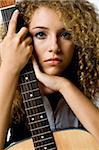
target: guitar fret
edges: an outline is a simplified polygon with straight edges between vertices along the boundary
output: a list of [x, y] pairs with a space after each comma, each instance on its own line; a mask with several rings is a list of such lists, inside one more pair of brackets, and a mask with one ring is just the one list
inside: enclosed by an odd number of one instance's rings
[[34, 71], [32, 70], [27, 72], [21, 73], [20, 77], [21, 77], [25, 75], [32, 74], [32, 76]]
[[[32, 100], [32, 101], [38, 100], [39, 101], [41, 98], [41, 96], [39, 96], [37, 97], [31, 98], [26, 100], [26, 102], [28, 102]], [[36, 102], [37, 102], [37, 101], [36, 101]]]
[[38, 81], [35, 80], [32, 80], [19, 84], [23, 86], [26, 84], [30, 84]]
[[28, 123], [31, 124], [41, 123], [41, 121], [48, 121], [47, 118], [45, 119], [43, 119], [35, 121], [32, 120], [33, 122]]
[[[23, 83], [25, 83], [29, 81], [31, 81], [35, 82], [36, 80], [34, 76], [33, 75], [33, 71], [30, 72], [32, 73], [27, 73], [20, 76], [21, 81], [20, 85]], [[19, 79], [19, 81], [20, 81], [20, 80]]]
[[27, 116], [27, 118], [32, 117], [34, 117], [44, 114], [46, 115], [46, 112], [44, 111], [42, 112], [30, 115]]
[[40, 106], [42, 107], [38, 107], [38, 109], [34, 108], [35, 109], [30, 109], [26, 110], [27, 114], [30, 115], [33, 113], [34, 114], [41, 113], [45, 111], [44, 106]]
[[53, 137], [49, 137], [47, 138], [46, 138], [33, 142], [35, 144], [39, 142], [39, 143], [44, 141], [47, 140], [53, 139], [51, 138]]
[[42, 101], [38, 101], [36, 102], [33, 100], [30, 101], [26, 102], [28, 101], [24, 102], [25, 107], [29, 108], [30, 107], [37, 108], [41, 106], [43, 106]]
[[34, 128], [38, 128], [48, 126], [46, 125], [50, 125], [49, 124], [48, 120], [44, 120], [43, 122], [41, 119], [41, 122], [37, 122], [37, 124], [33, 122], [29, 122], [29, 126], [30, 125]]
[[39, 88], [36, 88], [36, 89], [24, 92], [22, 92], [23, 97], [25, 94], [26, 99], [33, 98], [31, 97], [35, 98], [33, 97], [39, 97], [40, 95], [40, 93]]
[[26, 74], [28, 71], [28, 73], [32, 71], [32, 74], [34, 74], [33, 65], [32, 67], [32, 62], [30, 63], [28, 63], [21, 72], [21, 74]]
[[36, 147], [40, 147], [41, 145], [45, 146], [43, 145], [48, 145], [48, 144], [52, 145], [53, 142], [54, 144], [53, 138], [49, 138], [45, 139], [41, 141], [36, 142], [36, 144], [34, 141], [34, 146]]
[[[40, 94], [39, 91], [32, 91], [31, 93], [27, 93], [23, 94], [22, 95], [25, 101], [26, 100], [27, 101], [29, 99], [33, 99], [34, 100], [35, 99], [36, 101], [36, 97], [40, 97]], [[40, 100], [42, 98], [38, 99]]]
[[57, 150], [55, 146], [54, 148], [48, 149], [51, 150]]
[[[51, 132], [49, 128], [50, 127], [46, 127], [45, 131], [43, 127], [43, 129], [40, 129], [40, 133], [38, 130], [33, 131], [32, 134], [33, 141], [37, 141], [44, 137], [45, 138], [46, 138], [46, 134], [51, 136], [52, 137], [54, 136], [52, 134], [48, 134], [46, 133]], [[38, 137], [36, 136], [41, 135]], [[49, 130], [49, 131], [48, 132], [48, 130]]]
[[39, 140], [48, 139], [46, 138], [51, 137], [52, 139], [53, 136], [51, 131], [46, 132], [41, 134], [36, 135], [38, 136], [34, 135], [36, 136], [32, 136], [34, 142], [41, 141]]
[[40, 90], [38, 89], [40, 88], [35, 88], [37, 89], [33, 89], [25, 92], [22, 92], [22, 94], [32, 93], [32, 92]]
[[27, 82], [23, 85], [22, 83], [21, 87], [21, 91], [23, 91], [22, 94], [24, 94], [24, 90], [26, 92], [28, 92], [32, 90], [33, 92], [33, 88], [31, 87], [35, 87], [35, 90], [38, 90], [39, 89], [36, 82], [35, 81], [33, 82], [28, 82], [27, 84]]
[[32, 138], [35, 139], [36, 142], [37, 138], [40, 139], [43, 137], [46, 137], [46, 135], [52, 136], [52, 132], [51, 131], [47, 131], [47, 132], [40, 133], [35, 135], [32, 135]]
[[34, 121], [35, 124], [35, 121], [39, 121], [40, 120], [41, 122], [41, 118], [43, 121], [43, 119], [47, 119], [46, 113], [43, 114], [37, 115], [32, 116], [34, 115], [30, 116], [32, 117], [27, 117], [27, 119], [31, 119], [29, 120]]
[[38, 131], [39, 130], [40, 132], [40, 129], [46, 129], [46, 127], [51, 127], [49, 125], [45, 125], [45, 126], [33, 129], [30, 130], [33, 131]]
[[26, 108], [34, 106], [32, 107], [36, 108], [34, 107], [38, 107], [42, 105], [43, 105], [42, 102], [42, 100], [38, 100], [38, 98], [36, 102], [34, 99], [29, 100], [24, 102], [25, 107], [28, 107]]
[[55, 146], [53, 141], [52, 143], [50, 143], [36, 147], [35, 146], [35, 150], [48, 150], [48, 147], [53, 146]]
[[21, 77], [25, 75], [31, 74], [31, 72], [33, 76], [33, 72], [35, 71], [31, 70], [27, 72], [23, 72], [20, 74], [20, 78]]
[[26, 111], [30, 109], [34, 109], [42, 106], [44, 105], [42, 104], [38, 106], [34, 106], [27, 108], [26, 107]]

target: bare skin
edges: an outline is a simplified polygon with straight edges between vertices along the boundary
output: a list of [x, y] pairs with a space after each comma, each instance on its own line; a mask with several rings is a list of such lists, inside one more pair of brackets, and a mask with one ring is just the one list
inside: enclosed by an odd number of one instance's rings
[[[73, 52], [74, 46], [72, 42], [72, 40], [68, 40], [67, 35], [65, 30], [61, 30], [65, 27], [64, 26], [62, 22], [54, 11], [48, 8], [42, 8], [38, 9], [34, 14], [31, 20], [30, 27], [30, 31], [33, 36], [33, 39], [35, 47], [36, 54], [39, 59], [38, 60], [40, 67], [41, 68], [43, 72], [41, 72], [35, 60], [33, 60], [34, 62], [34, 67], [37, 78], [44, 86], [42, 89], [44, 94], [44, 90], [48, 92], [59, 91], [64, 97], [66, 101], [69, 105], [75, 114], [79, 119], [85, 128], [95, 136], [98, 141], [99, 141], [99, 120], [98, 122], [99, 116], [99, 111], [90, 101], [82, 92], [78, 89], [68, 80], [58, 75], [67, 67], [71, 60]], [[60, 63], [55, 63], [54, 65], [54, 61], [47, 61], [47, 64], [45, 60], [49, 60], [49, 58], [53, 58], [55, 57], [59, 58], [63, 61]], [[42, 18], [47, 18], [43, 20], [42, 19]], [[53, 27], [52, 25], [53, 22]], [[56, 35], [58, 34], [59, 36]]]
[[[38, 80], [42, 85], [44, 87], [42, 93], [47, 94], [52, 92], [59, 91], [64, 97], [66, 101], [71, 108], [75, 114], [79, 119], [86, 129], [96, 137], [97, 141], [99, 141], [99, 111], [82, 92], [78, 89], [68, 80], [60, 76], [60, 75], [69, 64], [71, 60], [73, 54], [73, 50], [74, 46], [72, 41], [67, 40], [63, 33], [66, 31], [61, 30], [61, 35], [58, 29], [63, 29], [64, 27], [55, 12], [46, 7], [42, 9], [37, 10], [32, 18], [29, 30], [33, 36], [34, 44], [35, 51], [38, 58], [38, 64], [33, 57], [33, 65], [35, 70], [36, 76]], [[3, 41], [0, 46], [0, 54], [2, 62], [0, 69], [0, 115], [0, 129], [0, 150], [2, 150], [4, 146], [5, 138], [7, 130], [8, 129], [11, 116], [10, 117], [12, 103], [14, 97], [19, 74], [22, 69], [28, 61], [31, 56], [32, 56], [33, 46], [31, 45], [32, 39], [29, 37], [26, 38], [26, 36], [28, 29], [24, 27], [17, 34], [15, 33], [16, 29], [16, 25], [18, 14], [18, 12], [15, 12], [10, 22], [8, 33]], [[45, 33], [45, 22], [41, 21], [40, 16], [42, 19], [44, 14], [48, 14], [47, 15], [48, 20], [50, 20], [48, 24], [46, 24], [47, 30]], [[41, 28], [39, 28], [39, 35], [38, 32], [33, 30], [34, 26], [38, 28], [40, 22], [44, 29], [41, 33]], [[52, 59], [46, 63], [46, 61], [41, 61], [44, 60], [49, 59], [49, 55]], [[54, 23], [54, 25], [50, 27], [51, 18]], [[49, 42], [49, 39], [53, 39], [52, 46]], [[58, 60], [54, 59], [55, 57], [59, 58]], [[41, 16], [37, 13], [41, 12]], [[40, 42], [40, 49], [39, 46], [38, 42]], [[70, 58], [65, 60], [65, 57]], [[59, 36], [57, 41], [57, 35]], [[40, 34], [43, 32], [45, 34]], [[41, 54], [43, 50], [43, 55]], [[57, 22], [56, 24], [55, 19]], [[14, 43], [14, 45], [11, 44]]]
[[95, 107], [89, 99], [77, 88], [68, 80], [64, 78], [57, 76], [48, 75], [41, 72], [36, 62], [34, 60], [34, 67], [37, 79], [41, 82], [44, 86], [53, 91], [59, 91], [64, 97], [66, 101], [69, 105], [75, 114], [79, 119], [80, 121], [83, 125], [96, 139], [99, 143], [99, 120], [98, 122], [99, 114], [99, 109]]
[[[15, 12], [13, 15], [12, 19], [11, 19], [7, 35], [3, 41], [0, 46], [0, 53], [2, 64], [1, 62], [0, 73], [0, 114], [3, 114], [1, 115], [0, 116], [1, 121], [0, 126], [0, 150], [3, 149], [4, 144], [5, 140], [6, 133], [9, 125], [11, 109], [12, 104], [12, 100], [13, 100], [16, 88], [18, 77], [21, 70], [28, 61], [32, 54], [32, 50], [33, 48], [31, 44], [32, 39], [30, 37], [24, 38], [29, 30], [24, 27], [17, 34], [15, 33], [16, 29], [16, 23], [18, 15], [18, 12]], [[12, 44], [13, 43], [15, 44]]]

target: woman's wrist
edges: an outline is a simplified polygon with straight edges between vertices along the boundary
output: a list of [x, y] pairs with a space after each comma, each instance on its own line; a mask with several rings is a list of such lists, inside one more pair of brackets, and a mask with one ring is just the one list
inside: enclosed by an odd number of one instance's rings
[[60, 84], [59, 91], [61, 94], [65, 91], [64, 90], [66, 91], [66, 89], [69, 89], [72, 85], [72, 83], [67, 79], [63, 77], [61, 78], [60, 79]]
[[10, 74], [10, 76], [13, 76], [18, 78], [20, 72], [14, 67], [12, 67], [4, 63], [2, 63], [0, 67], [0, 72], [1, 72], [8, 75]]

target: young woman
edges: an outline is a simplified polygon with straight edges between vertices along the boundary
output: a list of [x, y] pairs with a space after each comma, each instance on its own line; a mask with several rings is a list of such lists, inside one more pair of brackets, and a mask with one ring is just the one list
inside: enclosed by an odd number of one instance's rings
[[[0, 44], [0, 54], [1, 58], [0, 75], [0, 115], [0, 137], [0, 148], [3, 149], [9, 127], [11, 128], [11, 135], [9, 143], [15, 142], [19, 140], [30, 136], [27, 126], [25, 114], [21, 96], [18, 87], [18, 80], [20, 72], [32, 56], [32, 61], [36, 76], [38, 80], [40, 90], [42, 94], [43, 99], [45, 108], [49, 122], [51, 130], [54, 131], [69, 128], [80, 128], [81, 126], [90, 132], [99, 142], [99, 119], [98, 100], [97, 96], [98, 92], [98, 62], [99, 40], [99, 27], [98, 16], [95, 11], [93, 6], [89, 2], [81, 0], [68, 1], [68, 0], [47, 1], [47, 0], [35, 0], [29, 1], [21, 2], [18, 7], [22, 13], [25, 20], [27, 24], [27, 28], [25, 27], [21, 28], [17, 34], [16, 32], [17, 20], [19, 13], [18, 11], [15, 11], [10, 21], [8, 31], [5, 37]], [[27, 36], [28, 32], [30, 32], [31, 36]]]

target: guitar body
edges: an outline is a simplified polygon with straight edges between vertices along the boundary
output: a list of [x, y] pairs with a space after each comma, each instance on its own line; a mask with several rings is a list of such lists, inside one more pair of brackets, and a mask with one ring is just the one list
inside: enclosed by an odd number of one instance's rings
[[[71, 130], [67, 130], [55, 132], [53, 133], [54, 137], [57, 147], [58, 150], [99, 150], [99, 145], [94, 138], [94, 137], [87, 132], [83, 130], [73, 129]], [[6, 149], [9, 150], [35, 150], [34, 146], [33, 145], [32, 139], [29, 139], [25, 140], [14, 145]]]

